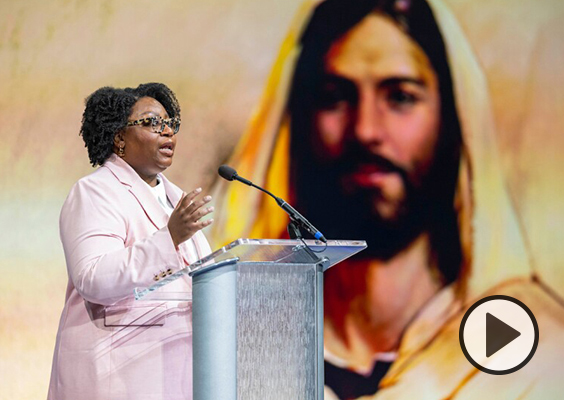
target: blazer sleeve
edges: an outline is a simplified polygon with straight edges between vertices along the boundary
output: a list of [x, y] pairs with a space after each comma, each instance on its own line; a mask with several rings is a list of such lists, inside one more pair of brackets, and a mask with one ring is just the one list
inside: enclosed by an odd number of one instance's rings
[[63, 207], [60, 218], [60, 234], [65, 254], [69, 277], [80, 295], [89, 302], [104, 305], [111, 305], [124, 298], [133, 296], [134, 287], [146, 287], [154, 283], [154, 275], [169, 268], [176, 270], [184, 266], [183, 259], [175, 248], [168, 230], [166, 226], [153, 234], [126, 247], [128, 221], [123, 211], [127, 204], [120, 204], [111, 200], [112, 196], [108, 194], [108, 188], [95, 183], [81, 180], [73, 187]]

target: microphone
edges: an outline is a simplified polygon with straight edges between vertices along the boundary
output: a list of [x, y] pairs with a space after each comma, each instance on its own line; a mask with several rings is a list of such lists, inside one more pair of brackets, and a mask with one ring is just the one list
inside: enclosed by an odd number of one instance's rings
[[236, 170], [231, 167], [227, 165], [223, 165], [219, 167], [218, 172], [221, 177], [229, 181], [237, 180], [241, 182], [250, 186], [254, 186], [252, 182], [246, 179], [241, 177], [237, 174]]
[[327, 244], [327, 240], [322, 233], [318, 230], [304, 217], [288, 203], [282, 199], [276, 196], [267, 190], [254, 184], [250, 181], [238, 175], [235, 169], [227, 165], [223, 165], [219, 167], [218, 172], [221, 177], [229, 181], [237, 180], [245, 184], [256, 188], [274, 198], [278, 205], [289, 215], [290, 219], [310, 233], [314, 238]]

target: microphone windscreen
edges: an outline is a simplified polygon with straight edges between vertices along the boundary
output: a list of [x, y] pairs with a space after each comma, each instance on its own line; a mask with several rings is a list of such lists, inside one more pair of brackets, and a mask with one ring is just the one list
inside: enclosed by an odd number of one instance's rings
[[233, 181], [237, 173], [233, 168], [227, 165], [221, 165], [218, 170], [219, 175], [223, 178], [229, 181]]

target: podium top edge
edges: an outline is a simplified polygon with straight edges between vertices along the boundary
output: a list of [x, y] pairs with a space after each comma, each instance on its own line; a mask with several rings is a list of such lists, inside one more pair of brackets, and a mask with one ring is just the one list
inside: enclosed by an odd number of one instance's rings
[[[275, 245], [284, 245], [293, 246], [305, 243], [309, 246], [324, 246], [325, 244], [319, 240], [311, 239], [304, 239], [303, 241], [298, 239], [268, 239], [240, 238], [226, 245], [225, 248], [228, 248], [243, 244], [252, 244]], [[336, 240], [327, 240], [327, 246], [336, 247], [343, 246], [352, 247], [367, 248], [367, 243], [363, 240], [352, 240], [336, 239]]]

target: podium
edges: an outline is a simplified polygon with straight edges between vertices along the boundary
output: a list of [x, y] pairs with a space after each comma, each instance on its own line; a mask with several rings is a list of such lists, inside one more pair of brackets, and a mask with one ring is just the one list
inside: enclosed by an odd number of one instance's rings
[[[193, 388], [194, 400], [224, 400], [287, 399], [314, 400], [323, 399], [324, 376], [323, 341], [323, 271], [366, 248], [365, 241], [330, 241], [326, 244], [313, 240], [238, 239], [186, 268], [171, 275], [148, 288], [135, 288], [136, 300], [192, 301], [193, 351]], [[165, 285], [187, 274], [192, 277], [192, 293], [167, 292]]]

